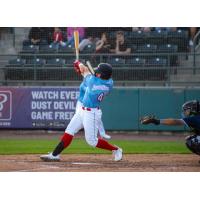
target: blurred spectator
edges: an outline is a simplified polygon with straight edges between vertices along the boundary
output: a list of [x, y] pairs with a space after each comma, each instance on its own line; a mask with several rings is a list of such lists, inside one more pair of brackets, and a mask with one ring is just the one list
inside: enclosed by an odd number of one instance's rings
[[23, 45], [36, 45], [47, 44], [47, 41], [45, 33], [45, 28], [37, 27], [32, 27], [29, 32], [28, 39], [27, 41], [26, 39], [23, 43]]
[[194, 40], [193, 42], [193, 40], [195, 36], [198, 31], [198, 27], [178, 27], [178, 30], [188, 31], [189, 34], [188, 35], [189, 39], [188, 37], [189, 45], [191, 48], [193, 45]]
[[134, 31], [132, 32], [137, 31], [150, 32], [151, 30], [151, 28], [149, 27], [132, 27], [132, 31]]
[[109, 53], [109, 52], [111, 45], [110, 45], [108, 37], [106, 32], [104, 32], [101, 34], [101, 38], [96, 42], [96, 53]]
[[53, 37], [53, 41], [52, 45], [56, 46], [58, 49], [59, 45], [61, 46], [65, 46], [66, 44], [63, 40], [63, 35], [60, 29], [61, 28], [55, 27], [54, 30]]
[[197, 32], [197, 27], [190, 27], [189, 30], [189, 45], [192, 46], [193, 46], [193, 42], [195, 42], [193, 40]]
[[91, 44], [96, 44], [96, 41], [99, 40], [99, 28], [97, 27], [88, 27], [87, 29], [86, 27], [85, 33], [85, 37], [86, 35], [85, 39], [82, 40], [79, 45], [79, 50], [82, 51], [84, 50], [82, 49], [86, 48], [84, 47], [90, 44], [93, 45]]
[[29, 36], [28, 36], [31, 43], [31, 44], [36, 45], [40, 43], [42, 36], [41, 28], [39, 27], [32, 27], [29, 33]]
[[83, 27], [68, 27], [67, 30], [67, 40], [68, 40], [67, 44], [70, 45], [74, 45], [74, 31], [76, 31], [76, 29], [79, 33], [79, 42], [81, 42], [85, 37], [85, 28]]
[[119, 31], [117, 32], [116, 33], [116, 40], [111, 46], [110, 52], [113, 53], [124, 55], [132, 53], [131, 52], [130, 42], [126, 40], [125, 41], [124, 32], [120, 31]]

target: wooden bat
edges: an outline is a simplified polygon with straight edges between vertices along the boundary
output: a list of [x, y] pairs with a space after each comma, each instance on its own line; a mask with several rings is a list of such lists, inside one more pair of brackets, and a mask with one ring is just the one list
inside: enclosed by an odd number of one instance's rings
[[87, 67], [92, 75], [95, 75], [95, 72], [90, 62], [88, 61], [86, 61]]
[[76, 60], [79, 60], [79, 32], [78, 31], [74, 31], [74, 40], [75, 44], [74, 42], [75, 46], [76, 56]]

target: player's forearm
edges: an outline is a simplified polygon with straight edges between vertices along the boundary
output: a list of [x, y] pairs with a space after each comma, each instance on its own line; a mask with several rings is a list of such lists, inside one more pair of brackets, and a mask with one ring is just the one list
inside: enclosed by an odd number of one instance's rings
[[179, 119], [174, 119], [171, 118], [167, 119], [162, 119], [160, 120], [160, 124], [165, 125], [184, 125], [184, 124], [183, 120]]

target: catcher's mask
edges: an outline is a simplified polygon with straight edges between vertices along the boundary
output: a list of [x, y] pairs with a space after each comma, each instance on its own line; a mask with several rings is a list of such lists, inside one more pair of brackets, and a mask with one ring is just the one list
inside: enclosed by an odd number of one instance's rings
[[194, 115], [200, 114], [199, 101], [197, 100], [194, 100], [186, 102], [182, 105], [182, 113], [183, 117], [186, 117]]
[[97, 68], [94, 69], [96, 75], [96, 73], [97, 73], [101, 74], [100, 78], [108, 80], [110, 77], [111, 79], [112, 73], [112, 66], [110, 64], [106, 63], [100, 63]]

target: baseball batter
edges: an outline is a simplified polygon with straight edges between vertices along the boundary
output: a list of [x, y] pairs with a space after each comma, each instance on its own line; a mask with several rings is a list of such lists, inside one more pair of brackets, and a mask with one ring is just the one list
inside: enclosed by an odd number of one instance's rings
[[46, 155], [39, 156], [44, 161], [60, 161], [60, 154], [64, 149], [68, 147], [73, 139], [73, 137], [80, 129], [84, 128], [86, 142], [91, 146], [107, 150], [112, 151], [114, 156], [114, 160], [118, 161], [122, 159], [122, 149], [116, 146], [109, 143], [102, 138], [98, 138], [97, 136], [100, 125], [102, 122], [101, 120], [102, 112], [100, 109], [100, 104], [103, 100], [105, 96], [109, 94], [112, 89], [113, 85], [113, 81], [111, 77], [112, 75], [112, 68], [110, 64], [104, 63], [100, 63], [95, 70], [95, 75], [90, 74], [87, 67], [78, 61], [74, 61], [74, 67], [77, 72], [83, 75], [84, 79], [85, 89], [85, 94], [83, 95], [82, 104], [78, 103], [79, 104], [76, 113], [79, 113], [74, 115], [66, 129], [64, 134], [60, 142], [56, 147], [53, 152]]
[[[78, 100], [76, 105], [76, 109], [75, 114], [78, 115], [81, 113], [79, 111], [82, 109], [83, 105], [83, 100], [87, 86], [86, 83], [86, 78], [84, 78], [80, 86], [79, 91], [80, 92]], [[112, 138], [111, 137], [110, 135], [106, 134], [103, 124], [102, 120], [100, 120], [99, 125], [99, 133], [101, 137], [108, 139]], [[74, 69], [76, 70], [78, 74], [80, 73], [79, 70]], [[101, 110], [100, 111], [101, 113]]]
[[141, 123], [144, 124], [151, 124], [160, 125], [158, 124], [167, 125], [187, 125], [191, 130], [194, 134], [191, 135], [186, 137], [186, 146], [194, 153], [200, 155], [200, 108], [199, 101], [197, 100], [191, 100], [193, 101], [189, 101], [183, 104], [182, 109], [182, 118], [180, 119], [157, 119], [153, 116], [146, 116], [141, 119]]

